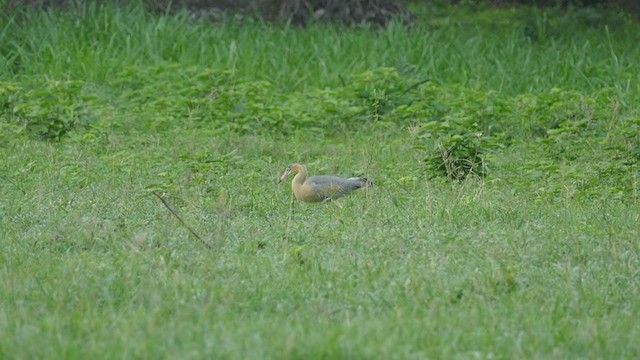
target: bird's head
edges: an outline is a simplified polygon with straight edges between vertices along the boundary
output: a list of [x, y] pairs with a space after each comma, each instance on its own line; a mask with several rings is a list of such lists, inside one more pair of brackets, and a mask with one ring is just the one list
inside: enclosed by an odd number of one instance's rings
[[291, 173], [298, 172], [302, 166], [303, 165], [297, 164], [299, 163], [296, 163], [289, 165], [285, 170], [282, 176], [280, 177], [279, 182], [281, 182], [285, 180]]

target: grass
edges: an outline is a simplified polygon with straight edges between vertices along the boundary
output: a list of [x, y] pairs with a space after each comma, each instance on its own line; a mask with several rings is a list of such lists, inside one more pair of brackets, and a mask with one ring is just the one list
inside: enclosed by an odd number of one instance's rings
[[287, 90], [340, 85], [342, 77], [383, 66], [405, 66], [433, 79], [516, 94], [526, 91], [540, 91], [555, 85], [588, 91], [612, 85], [622, 93], [638, 94], [638, 77], [633, 67], [640, 50], [625, 45], [640, 40], [633, 24], [622, 16], [613, 17], [585, 11], [547, 19], [546, 15], [531, 11], [487, 13], [476, 15], [460, 15], [454, 10], [424, 10], [426, 19], [410, 30], [395, 24], [384, 30], [351, 30], [318, 24], [310, 31], [252, 23], [244, 24], [215, 24], [192, 22], [187, 15], [153, 17], [140, 8], [110, 9], [87, 4], [82, 16], [62, 13], [30, 13], [5, 22], [2, 51], [7, 59], [20, 61], [20, 73], [89, 79], [98, 82], [108, 80], [111, 74], [124, 66], [174, 63], [232, 71], [244, 79], [270, 81]]
[[[593, 13], [544, 14], [532, 10], [466, 11], [446, 8], [432, 17], [421, 16], [414, 28], [348, 30], [321, 24], [302, 30], [258, 23], [217, 25], [190, 22], [186, 16], [151, 16], [138, 8], [87, 7], [84, 17], [63, 12], [27, 13], [2, 20], [0, 54], [0, 130], [0, 358], [634, 358], [640, 355], [639, 299], [640, 209], [638, 205], [638, 76], [631, 66], [639, 61], [636, 24], [615, 25], [618, 14], [601, 15], [608, 27], [589, 25]], [[294, 203], [289, 187], [275, 182], [288, 163], [303, 161], [312, 173], [373, 177], [376, 188], [342, 200], [343, 209]], [[446, 147], [468, 162], [470, 148], [490, 166], [486, 177], [468, 176], [455, 181], [438, 172], [438, 149]], [[150, 193], [160, 191], [213, 250], [194, 239]], [[408, 89], [428, 77], [434, 80]]]

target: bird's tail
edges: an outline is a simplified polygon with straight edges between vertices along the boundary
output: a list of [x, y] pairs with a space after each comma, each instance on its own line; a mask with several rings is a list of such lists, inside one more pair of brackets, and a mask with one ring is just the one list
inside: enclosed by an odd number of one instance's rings
[[373, 181], [370, 180], [366, 178], [352, 178], [349, 180], [356, 180], [361, 184], [357, 187], [360, 188], [366, 188], [373, 187], [374, 185]]

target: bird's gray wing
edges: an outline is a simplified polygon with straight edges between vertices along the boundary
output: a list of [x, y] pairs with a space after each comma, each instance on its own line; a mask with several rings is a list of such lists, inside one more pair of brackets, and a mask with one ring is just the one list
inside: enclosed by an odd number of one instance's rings
[[347, 179], [335, 176], [312, 176], [306, 181], [316, 193], [320, 197], [324, 199], [336, 199], [347, 195], [351, 192], [364, 186], [365, 182], [363, 179], [357, 178], [351, 178]]

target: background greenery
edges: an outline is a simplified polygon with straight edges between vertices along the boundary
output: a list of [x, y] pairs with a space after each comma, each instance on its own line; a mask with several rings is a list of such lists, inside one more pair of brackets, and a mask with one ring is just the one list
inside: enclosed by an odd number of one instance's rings
[[[638, 269], [640, 265], [638, 188], [640, 145], [639, 27], [624, 14], [587, 8], [582, 10], [415, 6], [413, 24], [391, 23], [386, 27], [311, 24], [305, 29], [244, 18], [213, 23], [192, 19], [188, 13], [152, 15], [139, 6], [119, 7], [89, 4], [79, 10], [20, 11], [0, 21], [0, 358], [168, 357], [305, 358], [636, 358], [640, 353]], [[275, 182], [288, 163], [303, 161], [312, 173], [372, 177], [377, 187], [343, 200], [343, 209], [294, 203], [289, 187]], [[160, 192], [213, 249], [192, 238], [149, 191]]]

